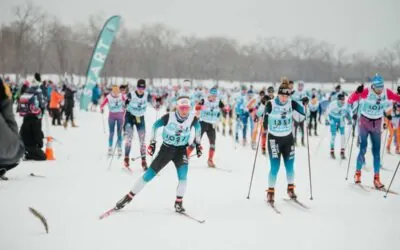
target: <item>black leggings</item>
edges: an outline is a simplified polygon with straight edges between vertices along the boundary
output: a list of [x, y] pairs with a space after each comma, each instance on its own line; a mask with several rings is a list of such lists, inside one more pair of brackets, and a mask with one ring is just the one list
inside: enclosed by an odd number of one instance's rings
[[301, 132], [302, 138], [304, 138], [304, 121], [298, 122], [294, 121], [294, 131], [295, 129], [294, 138], [296, 142], [297, 139], [297, 135], [298, 129], [300, 126], [300, 130]]
[[152, 169], [157, 173], [160, 172], [171, 160], [174, 163], [176, 168], [178, 168], [184, 165], [188, 164], [187, 152], [186, 151], [186, 146], [180, 147], [169, 146], [164, 144], [161, 147], [159, 152], [151, 164], [150, 167]]
[[206, 133], [209, 140], [210, 146], [210, 148], [215, 148], [216, 138], [216, 131], [213, 124], [212, 124], [205, 122], [201, 121], [200, 123], [201, 127], [201, 138], [205, 132]]
[[60, 109], [54, 108], [50, 110], [52, 111], [52, 125], [56, 125], [56, 121], [57, 121], [57, 125], [61, 125], [61, 116]]
[[314, 124], [314, 131], [317, 131], [317, 117], [318, 111], [311, 111], [310, 114], [310, 120], [308, 125], [308, 129], [310, 133], [311, 131], [313, 122]]

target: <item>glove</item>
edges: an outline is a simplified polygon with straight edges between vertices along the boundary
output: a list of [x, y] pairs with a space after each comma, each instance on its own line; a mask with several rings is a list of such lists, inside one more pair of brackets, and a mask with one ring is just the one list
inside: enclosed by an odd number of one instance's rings
[[325, 121], [325, 125], [328, 126], [330, 125], [330, 123], [328, 119], [326, 120]]
[[390, 121], [392, 120], [392, 116], [390, 114], [385, 117]]
[[11, 93], [9, 88], [8, 87], [4, 82], [3, 84], [3, 81], [0, 77], [0, 102], [1, 102], [11, 97]]
[[102, 115], [104, 112], [104, 110], [102, 109], [100, 111]]
[[354, 119], [352, 120], [357, 120], [358, 116], [357, 114], [353, 114], [352, 118]]
[[302, 101], [303, 105], [307, 105], [309, 101], [309, 98], [306, 96], [302, 98]]
[[154, 153], [156, 149], [156, 141], [152, 140], [150, 143], [150, 144], [147, 149], [147, 153], [151, 156], [153, 156]]
[[362, 84], [358, 86], [356, 90], [356, 93], [361, 94], [362, 93], [364, 89], [364, 85]]
[[348, 120], [347, 125], [352, 125], [352, 121], [350, 120]]
[[200, 158], [202, 155], [202, 146], [200, 144], [196, 144], [196, 153], [198, 158]]
[[397, 94], [400, 95], [400, 86], [398, 86], [397, 90]]
[[37, 73], [37, 71], [34, 75], [34, 77], [37, 82], [41, 82], [41, 77], [40, 73]]
[[258, 123], [259, 119], [259, 117], [257, 116], [255, 116], [254, 121], [256, 123]]
[[387, 128], [387, 124], [385, 122], [383, 125], [383, 129], [386, 130]]

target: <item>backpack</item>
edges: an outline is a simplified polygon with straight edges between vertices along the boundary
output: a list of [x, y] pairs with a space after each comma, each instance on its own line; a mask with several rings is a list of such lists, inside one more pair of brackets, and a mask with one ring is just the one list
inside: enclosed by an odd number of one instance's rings
[[18, 102], [17, 112], [23, 117], [27, 115], [38, 115], [42, 112], [39, 106], [39, 102], [37, 93], [24, 93], [24, 94], [20, 96], [20, 98]]

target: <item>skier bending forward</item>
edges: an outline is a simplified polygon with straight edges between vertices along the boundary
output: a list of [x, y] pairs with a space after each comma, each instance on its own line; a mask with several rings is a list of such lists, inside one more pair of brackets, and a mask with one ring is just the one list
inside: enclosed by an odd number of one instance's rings
[[148, 150], [149, 155], [153, 155], [156, 148], [156, 143], [155, 138], [157, 129], [164, 126], [162, 135], [163, 139], [163, 143], [157, 156], [143, 175], [143, 176], [136, 181], [131, 191], [120, 200], [116, 205], [115, 210], [121, 210], [126, 204], [130, 202], [134, 196], [138, 194], [145, 186], [149, 182], [171, 161], [173, 161], [177, 169], [177, 173], [179, 181], [177, 189], [177, 194], [175, 204], [175, 208], [176, 212], [183, 213], [185, 210], [182, 205], [183, 197], [185, 193], [187, 184], [188, 160], [186, 150], [188, 145], [192, 127], [195, 127], [195, 137], [194, 142], [196, 146], [197, 155], [199, 158], [202, 154], [202, 149], [200, 143], [200, 134], [201, 130], [199, 122], [195, 115], [190, 113], [190, 101], [189, 97], [183, 96], [178, 98], [177, 103], [177, 108], [176, 112], [168, 113], [154, 123], [152, 131], [152, 138]]

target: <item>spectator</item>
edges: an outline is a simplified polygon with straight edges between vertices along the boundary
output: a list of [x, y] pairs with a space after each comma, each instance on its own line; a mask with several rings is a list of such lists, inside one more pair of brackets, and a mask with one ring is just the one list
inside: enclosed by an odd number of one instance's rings
[[57, 120], [57, 125], [60, 126], [61, 126], [61, 109], [60, 111], [61, 105], [62, 100], [63, 102], [63, 97], [60, 92], [58, 88], [55, 85], [51, 93], [50, 102], [50, 110], [52, 114], [52, 125], [55, 126]]
[[7, 177], [5, 177], [6, 172], [18, 165], [25, 151], [24, 146], [18, 135], [18, 127], [14, 118], [12, 107], [11, 94], [9, 88], [4, 84], [2, 79], [0, 77], [0, 179], [7, 180]]
[[93, 104], [91, 108], [92, 111], [96, 111], [97, 109], [97, 107], [99, 103], [100, 97], [101, 99], [101, 91], [98, 84], [96, 84], [92, 90], [92, 102]]
[[64, 123], [64, 127], [67, 128], [69, 119], [71, 121], [72, 127], [77, 127], [74, 121], [74, 113], [73, 115], [74, 107], [74, 96], [76, 92], [76, 90], [72, 85], [66, 84], [63, 87], [65, 93], [64, 98], [65, 98], [65, 102], [64, 106], [65, 112], [66, 117]]

